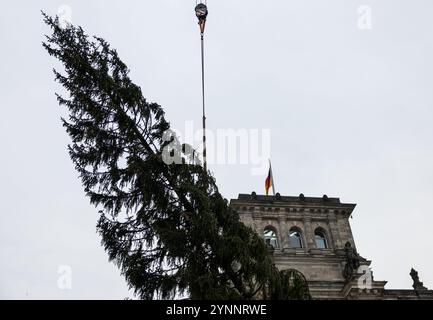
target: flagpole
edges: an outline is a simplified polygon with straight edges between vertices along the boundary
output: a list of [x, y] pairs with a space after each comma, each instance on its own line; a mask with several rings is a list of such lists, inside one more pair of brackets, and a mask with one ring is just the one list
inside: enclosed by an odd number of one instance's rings
[[275, 183], [273, 175], [273, 173], [271, 164], [271, 160], [269, 158], [269, 163], [271, 175], [271, 183], [274, 196], [276, 195], [275, 190]]

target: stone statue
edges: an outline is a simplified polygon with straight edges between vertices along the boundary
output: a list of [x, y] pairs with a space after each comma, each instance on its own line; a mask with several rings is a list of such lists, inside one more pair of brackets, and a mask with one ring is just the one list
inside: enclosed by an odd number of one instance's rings
[[360, 258], [357, 252], [356, 253], [356, 249], [352, 248], [351, 244], [350, 242], [346, 242], [344, 251], [345, 249], [346, 264], [343, 273], [343, 275], [346, 281], [350, 281], [352, 278], [357, 269], [359, 268], [360, 264]]
[[415, 269], [411, 268], [411, 270], [410, 275], [413, 281], [413, 285], [414, 290], [418, 291], [421, 290], [428, 290], [427, 288], [423, 286], [423, 281], [422, 283], [419, 279], [418, 273]]

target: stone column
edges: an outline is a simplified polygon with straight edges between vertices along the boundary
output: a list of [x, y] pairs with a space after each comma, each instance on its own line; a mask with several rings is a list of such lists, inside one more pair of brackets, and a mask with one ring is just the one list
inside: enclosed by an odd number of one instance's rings
[[314, 248], [315, 248], [314, 238], [314, 234], [311, 225], [311, 217], [306, 216], [306, 217], [303, 218], [305, 236], [306, 242], [307, 240], [306, 249], [308, 250]]
[[279, 231], [278, 234], [280, 243], [280, 247], [283, 251], [283, 249], [288, 247], [288, 244], [286, 240], [288, 236], [287, 235], [286, 225], [285, 221], [282, 221], [281, 217], [278, 217], [278, 227]]
[[336, 249], [342, 249], [343, 247], [342, 243], [341, 242], [341, 238], [339, 232], [337, 221], [337, 219], [334, 212], [329, 212], [328, 215], [328, 219], [329, 233], [330, 231], [329, 237], [333, 244], [333, 248]]

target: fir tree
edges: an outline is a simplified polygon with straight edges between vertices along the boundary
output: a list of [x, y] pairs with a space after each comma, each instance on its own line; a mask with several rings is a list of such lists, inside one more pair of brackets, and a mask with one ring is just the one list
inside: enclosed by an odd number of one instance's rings
[[[89, 38], [80, 27], [60, 28], [58, 20], [43, 13], [45, 23], [51, 28], [52, 33], [43, 44], [48, 53], [63, 63], [64, 74], [54, 70], [55, 78], [68, 92], [68, 97], [57, 95], [58, 103], [69, 110], [69, 119], [61, 119], [72, 142], [68, 147], [70, 156], [78, 171], [86, 193], [92, 204], [101, 209], [97, 229], [102, 238], [102, 244], [109, 255], [109, 259], [117, 264], [130, 287], [141, 299], [170, 298], [186, 295], [192, 299], [251, 299], [259, 297], [276, 299], [307, 298], [305, 280], [299, 290], [292, 286], [286, 273], [279, 272], [274, 265], [262, 238], [250, 228], [241, 223], [238, 214], [228, 204], [219, 192], [214, 178], [197, 163], [189, 164], [191, 160], [186, 150], [189, 146], [181, 145], [174, 136], [167, 138], [170, 126], [160, 105], [149, 102], [143, 97], [141, 89], [130, 80], [128, 68], [105, 40], [97, 37]], [[168, 164], [164, 159], [164, 153], [170, 145], [172, 154], [185, 160], [178, 164]]]

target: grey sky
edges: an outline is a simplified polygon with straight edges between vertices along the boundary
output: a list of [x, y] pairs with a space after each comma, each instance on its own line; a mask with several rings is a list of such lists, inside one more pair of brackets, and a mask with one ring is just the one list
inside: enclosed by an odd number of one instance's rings
[[[432, 228], [433, 216], [431, 205], [433, 190], [433, 66], [433, 3], [429, 0], [307, 0], [286, 1], [207, 0], [210, 12], [206, 33], [208, 124], [209, 128], [270, 128], [272, 136], [272, 159], [277, 191], [284, 195], [320, 196], [325, 194], [358, 204], [351, 222], [358, 251], [371, 261], [375, 280], [388, 280], [387, 288], [411, 288], [410, 268], [415, 267], [427, 287], [433, 288]], [[66, 149], [69, 140], [58, 119], [66, 113], [57, 104], [54, 93], [62, 89], [53, 81], [52, 68], [59, 65], [41, 47], [43, 35], [49, 31], [42, 21], [39, 9], [55, 15], [62, 4], [71, 6], [73, 23], [80, 25], [90, 34], [101, 36], [118, 49], [120, 56], [130, 68], [133, 81], [141, 86], [146, 97], [164, 107], [173, 126], [183, 128], [185, 120], [193, 120], [197, 128], [201, 125], [200, 88], [200, 47], [197, 22], [193, 12], [195, 0], [131, 1], [5, 1], [0, 12], [0, 36], [2, 47], [0, 54], [1, 139], [0, 178], [1, 219], [0, 230], [0, 298], [121, 298], [132, 295], [115, 265], [109, 263], [95, 230], [98, 214], [86, 198]], [[263, 193], [265, 175], [252, 175], [248, 165], [213, 165], [209, 168], [214, 172], [222, 193], [228, 198], [253, 191]], [[370, 5], [372, 9], [372, 30], [360, 30], [357, 26], [359, 16], [357, 10], [360, 5]], [[57, 268], [68, 264], [72, 269], [72, 290], [59, 290]]]

